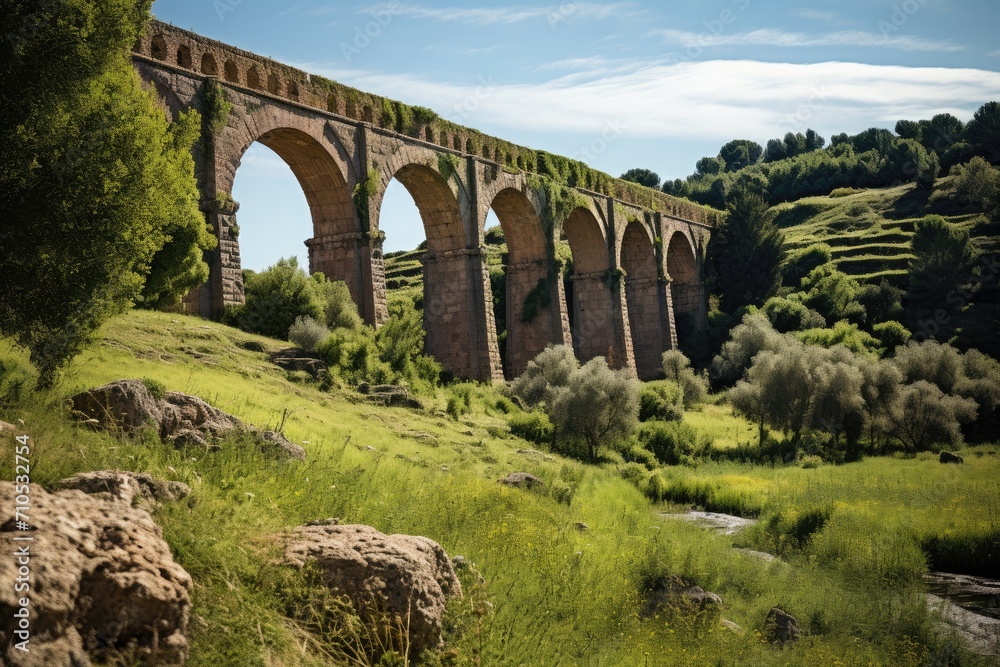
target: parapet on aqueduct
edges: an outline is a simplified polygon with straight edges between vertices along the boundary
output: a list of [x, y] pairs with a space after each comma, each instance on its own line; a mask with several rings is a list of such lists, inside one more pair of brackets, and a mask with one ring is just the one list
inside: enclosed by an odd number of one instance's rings
[[[662, 351], [678, 346], [678, 337], [699, 335], [705, 328], [707, 303], [703, 278], [704, 250], [719, 213], [647, 188], [617, 180], [574, 161], [509, 143], [441, 119], [430, 112], [356, 90], [157, 21], [134, 47], [133, 62], [141, 77], [154, 87], [172, 116], [192, 106], [202, 112], [205, 126], [194, 156], [204, 211], [220, 242], [208, 258], [211, 280], [185, 298], [188, 310], [213, 318], [244, 299], [235, 204], [230, 194], [242, 156], [255, 141], [269, 147], [289, 165], [302, 187], [312, 213], [314, 237], [308, 240], [310, 270], [346, 282], [365, 322], [378, 327], [387, 317], [380, 209], [387, 186], [394, 177], [410, 192], [419, 210], [427, 237], [424, 265], [424, 318], [427, 350], [456, 376], [485, 381], [517, 376], [548, 343], [572, 343], [581, 360], [605, 355], [617, 367], [633, 368], [644, 378], [658, 375]], [[483, 250], [485, 220], [491, 207], [500, 220], [508, 246], [506, 368], [501, 367], [488, 272]], [[556, 256], [556, 245], [568, 241], [573, 257], [573, 278], [564, 282]], [[524, 305], [530, 298], [537, 306], [528, 318]]]

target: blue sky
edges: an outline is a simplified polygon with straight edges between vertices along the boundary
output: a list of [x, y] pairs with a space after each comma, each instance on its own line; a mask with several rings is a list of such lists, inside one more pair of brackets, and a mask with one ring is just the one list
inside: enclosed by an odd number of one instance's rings
[[[891, 128], [899, 118], [921, 119], [945, 111], [967, 120], [983, 102], [1000, 99], [1000, 4], [993, 0], [852, 0], [800, 2], [753, 0], [594, 2], [551, 0], [486, 3], [442, 0], [400, 0], [364, 3], [297, 0], [284, 4], [247, 0], [156, 0], [153, 12], [162, 20], [372, 92], [432, 108], [442, 116], [525, 145], [579, 158], [615, 176], [632, 167], [648, 167], [667, 179], [687, 176], [698, 158], [713, 154], [728, 139], [745, 138], [761, 142], [812, 127], [825, 136], [880, 126]], [[303, 242], [312, 235], [307, 204], [290, 170], [271, 152], [255, 145], [238, 172], [234, 196], [240, 203], [241, 244], [246, 268], [262, 269], [283, 256], [306, 256]], [[423, 237], [419, 216], [403, 186], [393, 183], [382, 216], [387, 251], [414, 247]]]

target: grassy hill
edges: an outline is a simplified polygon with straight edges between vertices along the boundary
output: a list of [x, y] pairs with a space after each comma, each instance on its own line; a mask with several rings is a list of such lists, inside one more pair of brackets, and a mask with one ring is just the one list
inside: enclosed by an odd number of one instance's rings
[[1000, 229], [986, 220], [981, 212], [962, 205], [948, 196], [953, 178], [944, 178], [938, 182], [933, 192], [924, 191], [911, 184], [881, 189], [836, 191], [830, 196], [806, 198], [776, 206], [777, 223], [785, 232], [789, 251], [793, 252], [817, 243], [825, 243], [832, 247], [834, 260], [840, 270], [863, 281], [877, 282], [884, 278], [901, 288], [907, 285], [907, 266], [911, 258], [910, 243], [916, 221], [931, 213], [941, 215], [951, 222], [968, 230], [976, 246], [984, 252], [997, 252], [1000, 248]]
[[[658, 514], [681, 507], [652, 504], [637, 487], [649, 471], [613, 461], [594, 467], [545, 452], [511, 435], [505, 421], [511, 408], [491, 386], [460, 385], [423, 398], [424, 410], [374, 407], [351, 389], [322, 390], [304, 375], [279, 370], [251, 342], [274, 352], [288, 343], [260, 338], [201, 319], [137, 311], [109, 322], [94, 346], [74, 362], [57, 388], [40, 394], [30, 389], [34, 376], [21, 353], [8, 344], [0, 345], [0, 420], [21, 421], [33, 444], [33, 482], [47, 486], [78, 471], [112, 468], [146, 472], [192, 485], [191, 500], [163, 506], [154, 513], [177, 559], [194, 577], [191, 666], [344, 664], [333, 657], [358, 640], [342, 610], [304, 577], [279, 565], [280, 536], [299, 524], [328, 517], [374, 526], [383, 532], [426, 535], [474, 565], [460, 574], [466, 595], [448, 608], [446, 647], [429, 665], [818, 665], [922, 665], [943, 655], [958, 655], [947, 664], [978, 664], [937, 634], [923, 602], [920, 576], [927, 564], [920, 545], [932, 539], [972, 554], [996, 548], [1000, 493], [994, 482], [1000, 467], [996, 446], [967, 451], [965, 468], [940, 466], [930, 454], [910, 460], [883, 459], [839, 467], [769, 469], [722, 463], [664, 470], [671, 497], [762, 516], [761, 530], [739, 538], [739, 545], [779, 550], [785, 560], [768, 563], [732, 548], [734, 540]], [[221, 451], [177, 450], [151, 435], [124, 440], [76, 426], [66, 411], [65, 397], [108, 381], [141, 376], [202, 398], [254, 425], [279, 428], [309, 451], [306, 463], [282, 463], [230, 443]], [[644, 590], [669, 575], [680, 575], [722, 595], [723, 615], [749, 631], [740, 635], [682, 605], [646, 617]], [[760, 640], [767, 611], [779, 605], [798, 618], [807, 634], [794, 648], [780, 650]], [[719, 405], [689, 419], [729, 447], [753, 432]], [[519, 470], [545, 479], [545, 488], [532, 492], [508, 489], [495, 480]], [[472, 392], [473, 411], [456, 421], [444, 411], [448, 396], [459, 390]], [[11, 479], [11, 457], [2, 458], [0, 476]], [[820, 510], [826, 522], [808, 522]]]

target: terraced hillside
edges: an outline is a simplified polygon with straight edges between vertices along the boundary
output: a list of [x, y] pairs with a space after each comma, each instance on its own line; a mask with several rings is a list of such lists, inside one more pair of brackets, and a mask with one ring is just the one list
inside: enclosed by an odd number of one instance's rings
[[776, 206], [777, 222], [785, 232], [789, 251], [793, 252], [817, 243], [825, 243], [832, 247], [834, 260], [840, 270], [861, 280], [875, 283], [885, 278], [899, 287], [905, 287], [907, 267], [911, 258], [910, 241], [916, 221], [929, 214], [941, 215], [954, 224], [967, 228], [976, 245], [984, 252], [1000, 251], [1000, 229], [996, 223], [990, 223], [981, 213], [950, 196], [952, 178], [940, 179], [933, 193], [921, 190], [911, 184], [881, 189], [836, 191], [830, 196], [806, 198]]

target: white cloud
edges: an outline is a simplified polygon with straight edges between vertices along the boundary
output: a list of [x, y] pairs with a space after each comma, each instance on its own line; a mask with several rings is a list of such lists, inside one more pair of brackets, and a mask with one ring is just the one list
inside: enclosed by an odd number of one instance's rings
[[389, 11], [395, 14], [444, 22], [453, 22], [481, 26], [509, 25], [526, 21], [544, 19], [555, 24], [570, 18], [603, 19], [623, 11], [625, 7], [624, 3], [605, 4], [568, 2], [547, 6], [515, 6], [494, 8], [428, 7], [404, 4], [393, 10], [391, 3], [379, 5], [365, 9], [365, 13], [375, 13], [381, 11]]
[[660, 36], [668, 43], [674, 43], [688, 49], [702, 49], [717, 46], [752, 46], [797, 47], [834, 46], [887, 48], [909, 51], [962, 51], [964, 47], [947, 42], [925, 39], [908, 35], [884, 36], [880, 34], [861, 31], [842, 31], [815, 35], [798, 32], [789, 32], [778, 29], [766, 28], [744, 33], [713, 35], [707, 32], [699, 33], [669, 29], [659, 29], [652, 31], [651, 35]]
[[998, 50], [987, 53], [987, 56], [992, 57], [1000, 57], [1000, 50]]
[[965, 119], [986, 100], [1000, 98], [1000, 73], [974, 69], [924, 68], [833, 62], [810, 64], [770, 63], [754, 61], [707, 61], [676, 64], [636, 63], [626, 71], [600, 75], [573, 73], [540, 83], [502, 84], [487, 76], [469, 85], [432, 82], [418, 77], [304, 67], [367, 90], [428, 107], [457, 122], [499, 134], [512, 130], [570, 135], [597, 135], [613, 120], [623, 125], [626, 137], [724, 140], [739, 136], [761, 140], [812, 127], [824, 132], [857, 131], [874, 125], [891, 126], [900, 118], [927, 118], [946, 111]]
[[824, 11], [807, 8], [797, 8], [789, 12], [790, 15], [809, 20], [824, 22], [840, 22], [842, 18], [841, 15], [835, 12]]

